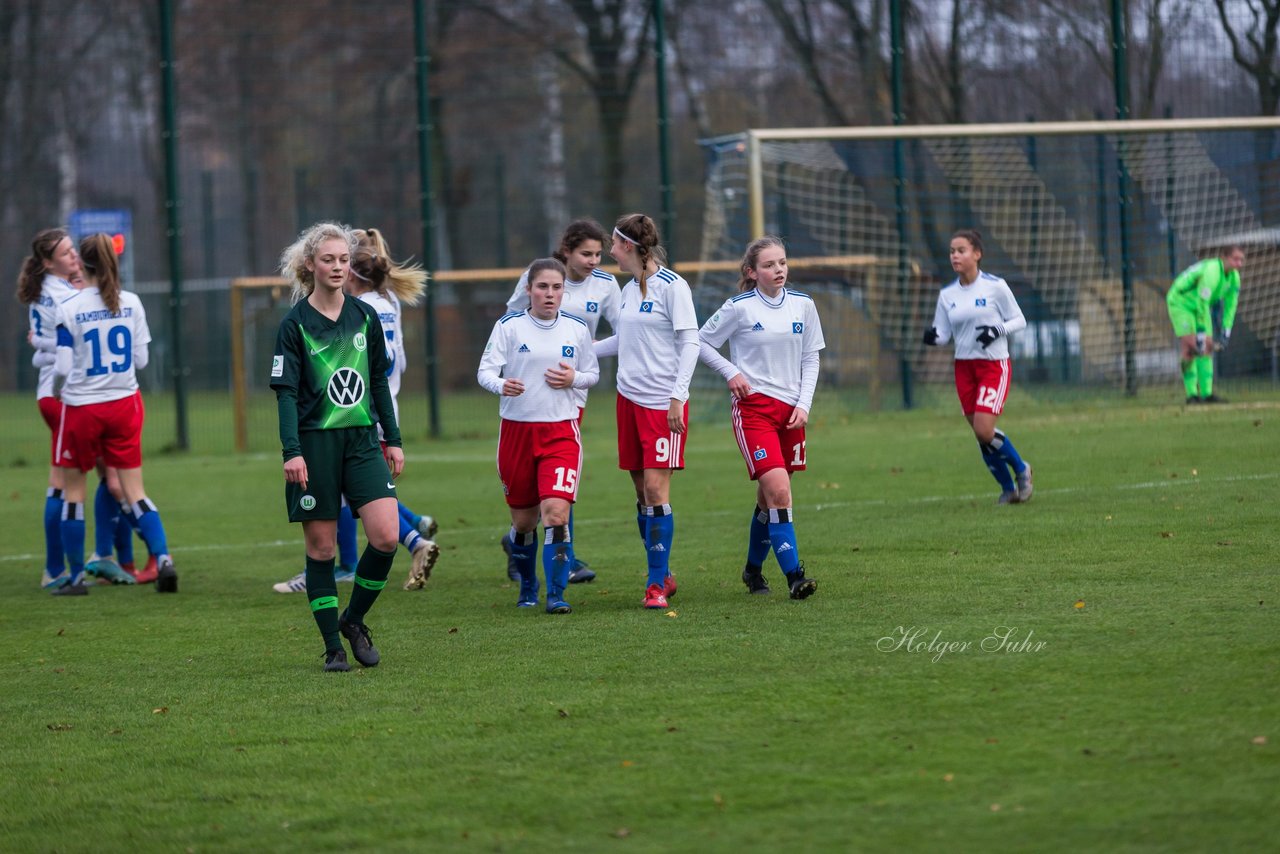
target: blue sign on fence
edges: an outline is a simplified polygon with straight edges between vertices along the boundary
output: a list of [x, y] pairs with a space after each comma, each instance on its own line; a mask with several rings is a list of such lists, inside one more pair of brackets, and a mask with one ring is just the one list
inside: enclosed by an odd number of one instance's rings
[[78, 244], [81, 239], [90, 234], [102, 232], [110, 235], [119, 258], [122, 284], [128, 288], [134, 281], [132, 218], [131, 209], [82, 209], [71, 212], [68, 222], [68, 227], [74, 241]]

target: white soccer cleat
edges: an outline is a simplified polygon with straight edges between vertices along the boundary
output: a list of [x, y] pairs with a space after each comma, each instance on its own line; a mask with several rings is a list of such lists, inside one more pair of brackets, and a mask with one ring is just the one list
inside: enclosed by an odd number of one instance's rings
[[432, 516], [426, 515], [422, 515], [416, 527], [417, 531], [425, 538], [429, 540], [433, 539], [438, 530], [438, 525]]
[[409, 575], [404, 585], [404, 590], [415, 590], [422, 589], [429, 578], [433, 567], [440, 553], [438, 545], [433, 540], [421, 540], [414, 551]]
[[296, 575], [286, 581], [280, 582], [273, 585], [273, 589], [279, 593], [288, 593], [305, 592], [306, 586], [305, 572]]
[[1034, 490], [1032, 467], [1030, 463], [1026, 463], [1026, 467], [1022, 473], [1016, 475], [1017, 491], [1019, 503], [1030, 501]]

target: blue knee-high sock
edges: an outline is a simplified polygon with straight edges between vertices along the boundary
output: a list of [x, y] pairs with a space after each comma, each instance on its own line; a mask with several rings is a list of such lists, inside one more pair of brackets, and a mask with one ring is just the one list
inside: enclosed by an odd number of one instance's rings
[[569, 525], [546, 526], [542, 554], [543, 564], [546, 581], [548, 599], [562, 597], [568, 582], [568, 577], [573, 564], [574, 556]]
[[84, 570], [85, 519], [83, 503], [64, 502], [62, 510], [61, 535], [63, 551], [70, 568], [70, 583], [77, 584]]
[[769, 520], [768, 512], [757, 506], [753, 510], [750, 526], [748, 547], [746, 561], [747, 565], [758, 570], [767, 558], [772, 546], [768, 524]]
[[61, 527], [64, 502], [61, 489], [50, 488], [47, 492], [44, 514], [44, 525], [46, 548], [46, 570], [50, 576], [56, 576], [64, 572], [64, 552]]
[[117, 514], [114, 535], [114, 546], [118, 561], [123, 565], [134, 563], [134, 547], [133, 543], [134, 527], [130, 516], [121, 509]]
[[344, 502], [340, 508], [337, 527], [337, 540], [339, 555], [339, 563], [343, 571], [354, 570], [360, 558], [357, 546], [357, 533], [355, 517], [350, 507]]
[[662, 585], [669, 572], [669, 562], [674, 532], [674, 520], [670, 504], [644, 506], [645, 514], [648, 520], [648, 535], [646, 540], [648, 564], [648, 585]]
[[789, 507], [768, 510], [768, 536], [781, 569], [789, 576], [799, 571], [799, 556], [794, 529], [792, 511]]
[[991, 445], [1005, 462], [1012, 467], [1015, 473], [1019, 474], [1025, 471], [1026, 464], [1005, 433], [996, 429]]
[[398, 501], [398, 511], [401, 519], [407, 521], [411, 527], [416, 528], [420, 522], [422, 517], [404, 504]]
[[536, 570], [537, 551], [536, 532], [532, 531], [523, 533], [517, 532], [513, 527], [509, 533], [512, 540], [511, 555], [519, 571], [521, 578], [521, 592], [530, 590], [536, 598], [538, 588], [538, 582]]
[[115, 531], [119, 514], [119, 505], [110, 492], [105, 481], [100, 481], [94, 497], [94, 518], [95, 522], [94, 543], [94, 553], [103, 558], [112, 558], [115, 542]]
[[165, 531], [159, 514], [154, 504], [148, 498], [144, 497], [133, 504], [133, 513], [139, 530], [150, 552], [159, 559], [169, 555]]
[[138, 525], [138, 520], [133, 505], [127, 502], [120, 503], [120, 518], [124, 525], [128, 529], [126, 533], [117, 535], [117, 547], [120, 547], [119, 539], [126, 538], [130, 540], [128, 551], [132, 553], [132, 535], [136, 533], [139, 538], [143, 537], [142, 532]]
[[[574, 526], [574, 507], [571, 503], [568, 524], [569, 541], [573, 542]], [[574, 563], [576, 563], [576, 554], [575, 556]]]
[[991, 445], [979, 443], [984, 463], [1005, 492], [1015, 491], [1014, 481], [1007, 464], [1003, 457]]
[[423, 539], [409, 519], [401, 515], [399, 521], [399, 541], [411, 554], [419, 543]]

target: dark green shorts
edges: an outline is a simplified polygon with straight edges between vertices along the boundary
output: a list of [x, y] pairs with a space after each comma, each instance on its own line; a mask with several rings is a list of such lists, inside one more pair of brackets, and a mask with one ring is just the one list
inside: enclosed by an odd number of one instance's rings
[[302, 431], [299, 436], [303, 457], [307, 464], [308, 482], [305, 491], [300, 484], [286, 483], [286, 504], [291, 522], [338, 519], [341, 497], [345, 494], [351, 507], [356, 509], [373, 500], [388, 497], [395, 498], [397, 494], [382, 452], [375, 427], [353, 427], [339, 429]]

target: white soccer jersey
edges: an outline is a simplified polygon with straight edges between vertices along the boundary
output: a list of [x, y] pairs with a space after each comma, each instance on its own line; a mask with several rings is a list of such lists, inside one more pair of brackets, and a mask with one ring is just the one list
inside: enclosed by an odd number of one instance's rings
[[58, 368], [70, 368], [62, 392], [64, 404], [75, 406], [112, 401], [129, 396], [138, 390], [136, 370], [147, 365], [151, 337], [141, 301], [135, 293], [123, 291], [119, 294], [119, 311], [113, 315], [103, 302], [97, 287], [85, 287], [58, 306], [57, 322]]
[[[561, 311], [580, 317], [586, 321], [592, 337], [597, 338], [600, 319], [605, 319], [612, 330], [616, 331], [620, 300], [620, 289], [615, 277], [599, 269], [594, 269], [591, 276], [579, 283], [566, 277]], [[528, 290], [528, 274], [527, 269], [521, 276], [507, 304], [508, 312], [520, 312], [530, 307]]]
[[[496, 322], [483, 354], [477, 376], [480, 385], [493, 393], [501, 395], [504, 378], [519, 378], [524, 384], [524, 392], [516, 397], [500, 396], [500, 416], [504, 419], [525, 422], [554, 422], [578, 419], [578, 405], [575, 392], [595, 384], [599, 378], [599, 367], [586, 321], [578, 317], [560, 312], [555, 320], [543, 322], [526, 311], [509, 313]], [[562, 361], [575, 370], [574, 387], [556, 390], [546, 383], [545, 371], [559, 366]]]
[[[958, 278], [940, 292], [933, 324], [938, 333], [938, 344], [945, 344], [955, 339], [955, 359], [974, 359], [1003, 360], [1009, 357], [1008, 334], [1025, 329], [1026, 321], [1008, 285], [1002, 278], [980, 271], [977, 277], [970, 285], [962, 285]], [[977, 339], [979, 325], [997, 325], [1004, 327], [1005, 332], [985, 349]]]
[[[39, 299], [29, 307], [29, 328], [32, 334], [32, 344], [38, 350], [53, 355], [57, 347], [56, 327], [57, 323], [57, 306], [77, 293], [77, 289], [61, 278], [48, 274], [44, 278]], [[39, 368], [36, 399], [54, 396], [55, 380], [55, 371], [51, 359]]]
[[[398, 396], [401, 386], [401, 379], [405, 370], [405, 354], [401, 329], [401, 303], [391, 292], [384, 296], [376, 291], [361, 293], [358, 298], [372, 307], [377, 314], [386, 338], [386, 348], [389, 365], [387, 373], [388, 386], [391, 396], [394, 415], [399, 424]], [[378, 425], [379, 438], [383, 439], [381, 424]]]
[[[605, 319], [614, 332], [617, 328], [620, 299], [620, 292], [616, 278], [596, 268], [590, 277], [580, 283], [566, 279], [561, 311], [586, 321], [591, 338], [596, 338], [600, 320]], [[507, 305], [509, 313], [517, 313], [529, 309], [528, 274], [527, 269], [522, 275]], [[585, 407], [588, 397], [587, 389], [573, 389], [579, 407]]]
[[656, 273], [646, 279], [647, 294], [642, 297], [637, 281], [633, 279], [623, 288], [617, 328], [618, 338], [617, 390], [634, 403], [644, 408], [669, 410], [673, 398], [683, 399], [688, 394], [675, 386], [678, 369], [677, 331], [698, 329], [691, 291], [687, 281], [666, 267], [659, 267]]
[[795, 406], [801, 402], [801, 367], [803, 354], [819, 351], [826, 347], [816, 306], [808, 295], [787, 288], [773, 301], [754, 288], [728, 300], [700, 329], [699, 337], [717, 349], [727, 341], [730, 345], [730, 360], [745, 376], [753, 390]]

